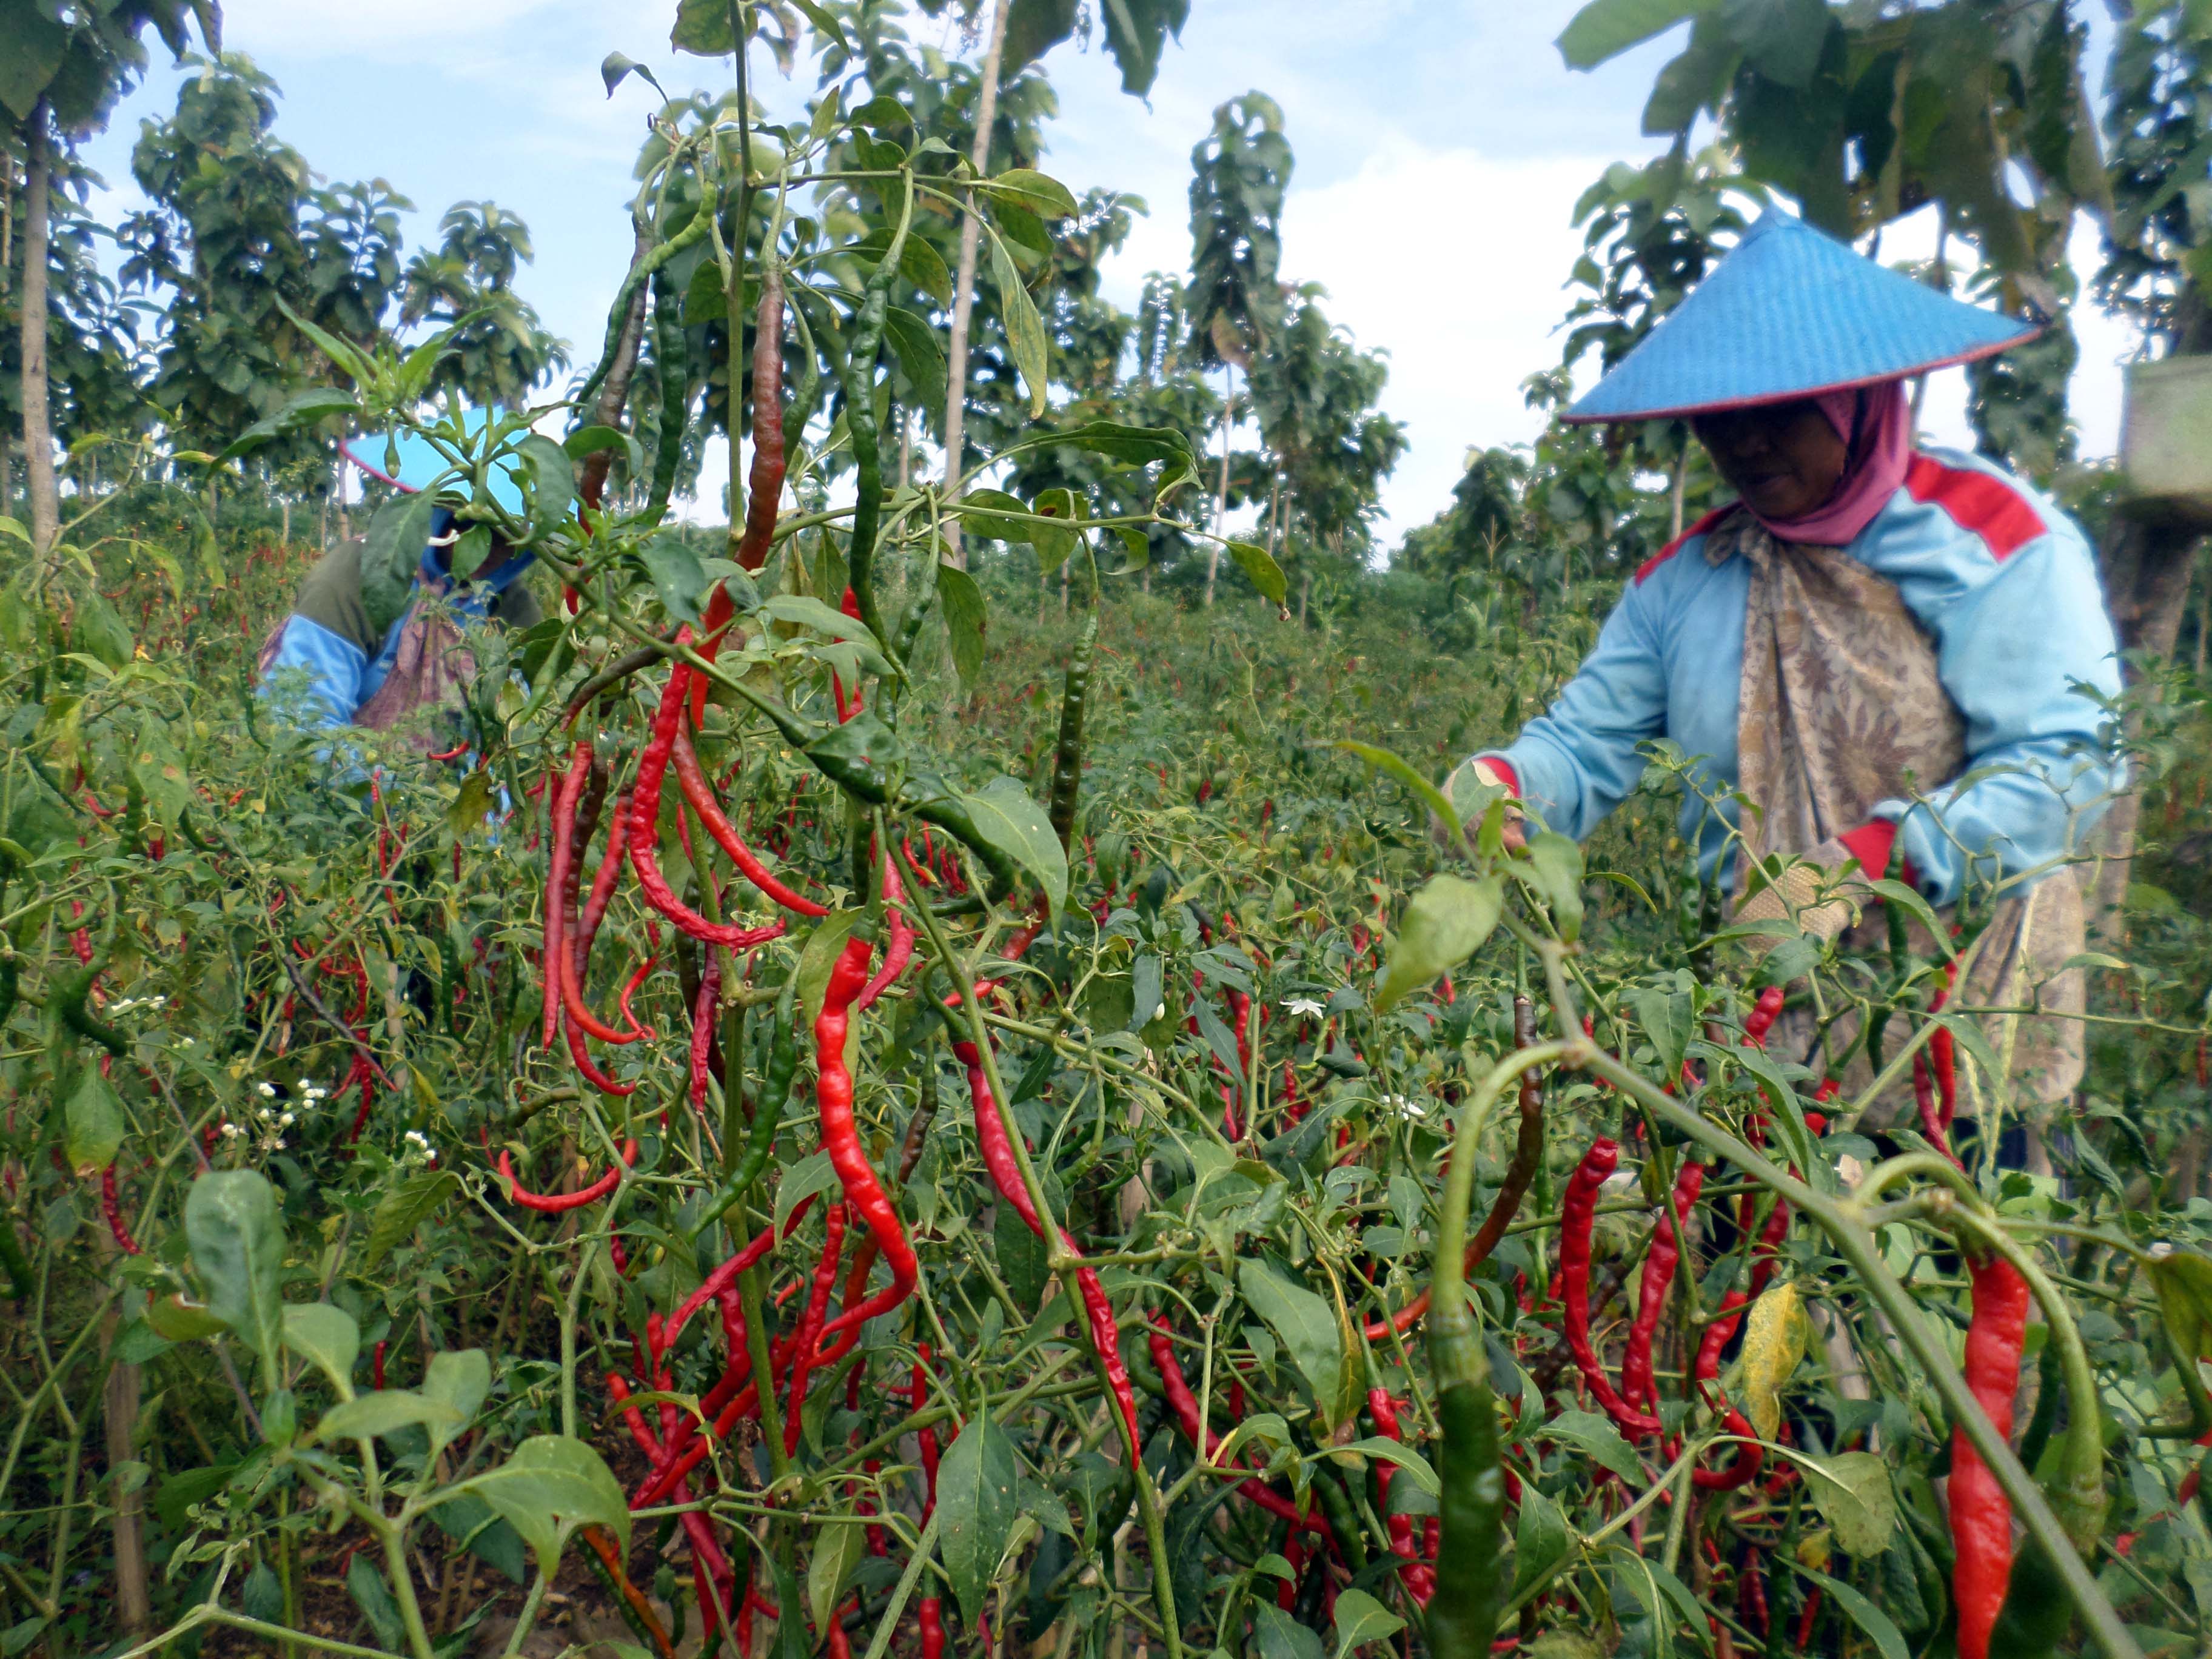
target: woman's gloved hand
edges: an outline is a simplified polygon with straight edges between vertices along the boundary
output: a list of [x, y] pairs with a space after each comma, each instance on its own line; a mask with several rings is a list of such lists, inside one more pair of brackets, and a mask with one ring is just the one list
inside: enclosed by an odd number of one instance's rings
[[[1738, 905], [1732, 920], [1737, 924], [1792, 919], [1804, 933], [1824, 943], [1831, 942], [1858, 921], [1863, 905], [1872, 896], [1863, 873], [1855, 867], [1855, 854], [1839, 840], [1831, 838], [1797, 857], [1778, 878], [1765, 880]], [[1762, 956], [1777, 940], [1771, 935], [1764, 939], [1748, 938], [1742, 942]]]
[[[1481, 815], [1470, 812], [1480, 788], [1504, 788], [1509, 795], [1502, 830], [1503, 843], [1508, 852], [1519, 853], [1525, 846], [1522, 813], [1513, 795], [1514, 781], [1497, 766], [1478, 757], [1462, 763], [1446, 779], [1443, 792], [1461, 813], [1470, 845]], [[1431, 835], [1439, 847], [1449, 848], [1449, 829], [1432, 813], [1430, 821]]]

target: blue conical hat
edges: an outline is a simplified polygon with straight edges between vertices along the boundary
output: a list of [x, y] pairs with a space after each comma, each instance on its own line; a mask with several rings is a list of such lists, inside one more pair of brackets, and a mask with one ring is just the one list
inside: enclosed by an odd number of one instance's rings
[[1770, 209], [1679, 307], [1563, 417], [1574, 423], [1680, 416], [1779, 401], [1895, 380], [1991, 356], [2033, 337], [2036, 326], [1959, 301], [1861, 256], [1850, 247], [1785, 214]]

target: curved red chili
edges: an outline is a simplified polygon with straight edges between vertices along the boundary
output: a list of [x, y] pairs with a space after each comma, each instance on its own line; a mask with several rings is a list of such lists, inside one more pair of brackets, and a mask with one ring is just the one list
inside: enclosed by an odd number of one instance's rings
[[[1202, 1424], [1200, 1407], [1177, 1359], [1163, 1317], [1156, 1313], [1147, 1339], [1148, 1352], [1159, 1376], [1170, 1407], [1185, 1437], [1195, 1446], [1200, 1443]], [[1330, 1529], [1316, 1510], [1300, 1511], [1296, 1505], [1255, 1477], [1239, 1482], [1238, 1492], [1264, 1510], [1289, 1523], [1295, 1530], [1310, 1530], [1327, 1537]], [[1205, 1435], [1205, 1455], [1212, 1459], [1222, 1437], [1209, 1432]]]
[[550, 801], [551, 840], [544, 900], [541, 961], [544, 986], [540, 1046], [550, 1049], [556, 1036], [563, 993], [562, 960], [565, 955], [566, 895], [569, 870], [574, 854], [573, 837], [575, 815], [592, 753], [589, 741], [575, 742], [568, 765]]
[[630, 796], [624, 794], [617, 797], [607, 844], [581, 913], [572, 951], [580, 984], [586, 975], [590, 952], [626, 861], [627, 835]]
[[866, 937], [849, 938], [833, 967], [814, 1027], [817, 1070], [817, 1097], [822, 1138], [852, 1211], [866, 1225], [893, 1274], [893, 1283], [854, 1308], [844, 1309], [824, 1328], [823, 1336], [863, 1323], [904, 1301], [915, 1291], [919, 1265], [895, 1210], [861, 1145], [854, 1113], [854, 1089], [844, 1056], [851, 1002], [866, 982], [873, 942]]
[[1563, 1202], [1560, 1238], [1560, 1271], [1565, 1313], [1565, 1333], [1572, 1357], [1595, 1398], [1626, 1433], [1640, 1436], [1660, 1432], [1659, 1419], [1636, 1411], [1620, 1395], [1597, 1356], [1589, 1332], [1589, 1285], [1591, 1240], [1596, 1200], [1602, 1186], [1616, 1168], [1620, 1147], [1611, 1138], [1601, 1137], [1589, 1149], [1571, 1178]]
[[[765, 927], [748, 929], [713, 922], [680, 902], [661, 874], [657, 858], [662, 786], [684, 714], [684, 694], [690, 670], [679, 661], [672, 665], [641, 763], [630, 805], [628, 854], [647, 903], [692, 938], [742, 951], [782, 935], [786, 925], [780, 920]], [[677, 644], [689, 643], [691, 636], [688, 625], [678, 631]]]
[[710, 835], [750, 883], [778, 903], [801, 915], [817, 917], [828, 915], [828, 908], [794, 891], [766, 867], [738, 833], [723, 811], [701, 767], [694, 748], [678, 726], [671, 757], [682, 794]]
[[122, 1215], [118, 1194], [116, 1163], [112, 1161], [101, 1172], [101, 1208], [111, 1233], [119, 1249], [127, 1255], [136, 1255], [142, 1253], [139, 1246], [132, 1237]]
[[714, 1038], [714, 1020], [719, 1004], [722, 960], [718, 953], [709, 951], [702, 970], [692, 1013], [692, 1024], [688, 1053], [689, 1099], [693, 1110], [704, 1113], [710, 1075], [709, 1059]]
[[1656, 1409], [1657, 1400], [1653, 1369], [1652, 1349], [1657, 1322], [1680, 1258], [1680, 1225], [1685, 1224], [1701, 1189], [1705, 1167], [1686, 1158], [1680, 1171], [1670, 1208], [1662, 1206], [1639, 1276], [1638, 1308], [1623, 1357], [1620, 1389], [1628, 1404]]
[[[514, 1171], [511, 1152], [502, 1148], [497, 1161], [497, 1172], [509, 1185], [511, 1200], [525, 1207], [544, 1212], [559, 1212], [579, 1208], [611, 1193], [622, 1179], [622, 1168], [612, 1169], [587, 1187], [567, 1194], [544, 1194], [521, 1188]], [[622, 1149], [622, 1165], [634, 1165], [639, 1152], [639, 1141], [632, 1138], [626, 1139]]]
[[884, 902], [890, 934], [881, 968], [856, 998], [853, 1006], [854, 1012], [867, 1008], [902, 975], [913, 958], [916, 933], [900, 908], [906, 896], [897, 871], [896, 860], [886, 853], [882, 861]]
[[[1988, 1659], [1990, 1636], [2008, 1588], [2014, 1552], [2010, 1502], [1967, 1436], [1954, 1429], [1948, 1493], [1949, 1516], [1954, 1550], [1954, 1597], [1958, 1622], [1957, 1649], [1960, 1659]], [[1967, 1264], [1972, 1287], [1972, 1316], [1963, 1351], [1963, 1377], [2001, 1438], [2009, 1438], [2031, 1296], [2027, 1283], [2008, 1261], [1995, 1255]]]
[[792, 1342], [792, 1359], [784, 1425], [785, 1450], [787, 1456], [797, 1450], [808, 1380], [815, 1364], [815, 1350], [825, 1318], [842, 1254], [845, 1225], [844, 1206], [833, 1202], [825, 1212], [825, 1242], [814, 1273], [809, 1299]]

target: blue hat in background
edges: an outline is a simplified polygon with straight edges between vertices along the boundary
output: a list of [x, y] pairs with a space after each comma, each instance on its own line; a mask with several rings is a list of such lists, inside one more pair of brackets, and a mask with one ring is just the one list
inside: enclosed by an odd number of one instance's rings
[[1680, 305], [1562, 418], [1570, 422], [1615, 422], [1689, 416], [1780, 401], [1892, 380], [1986, 357], [2034, 337], [2039, 327], [1960, 301], [1875, 262], [1796, 218], [1770, 209]]
[[[428, 441], [410, 431], [389, 434], [371, 434], [348, 441], [343, 447], [344, 454], [366, 473], [408, 494], [416, 493], [435, 483], [450, 470], [444, 458]], [[525, 511], [519, 459], [511, 453], [500, 458], [489, 470], [487, 483], [491, 496], [501, 507], [520, 517]], [[471, 410], [465, 412], [463, 421], [471, 434], [480, 433], [493, 417], [490, 410]], [[395, 448], [398, 465], [395, 471], [387, 466]], [[459, 479], [447, 480], [458, 489]]]

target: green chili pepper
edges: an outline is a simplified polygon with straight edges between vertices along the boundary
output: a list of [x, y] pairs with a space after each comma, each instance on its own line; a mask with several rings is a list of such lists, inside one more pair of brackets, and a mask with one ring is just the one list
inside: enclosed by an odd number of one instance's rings
[[605, 338], [599, 364], [571, 402], [575, 408], [587, 408], [619, 356], [620, 339], [628, 319], [632, 297], [642, 283], [678, 254], [704, 239], [717, 204], [714, 192], [707, 191], [694, 217], [671, 239], [657, 246], [629, 269], [611, 306]]
[[1331, 1471], [1316, 1468], [1311, 1488], [1329, 1527], [1338, 1549], [1355, 1574], [1368, 1565], [1369, 1556], [1364, 1534], [1348, 1495]]
[[702, 1235], [737, 1203], [766, 1169], [799, 1066], [799, 1051], [795, 1016], [795, 974], [777, 1001], [770, 1052], [749, 1139], [742, 1158], [712, 1195], [690, 1234], [695, 1240]]
[[1438, 1465], [1441, 1535], [1436, 1565], [1437, 1590], [1427, 1609], [1426, 1626], [1431, 1659], [1487, 1659], [1510, 1581], [1501, 1571], [1505, 1499], [1496, 1416], [1483, 1348], [1466, 1297], [1463, 1254], [1467, 1216], [1473, 1196], [1476, 1136], [1495, 1092], [1466, 1110], [1455, 1140], [1431, 1276], [1430, 1354], [1442, 1440]]
[[872, 711], [865, 710], [806, 744], [805, 753], [816, 768], [856, 800], [868, 805], [886, 805], [899, 790], [905, 755], [896, 734]]
[[1065, 852], [1070, 846], [1081, 781], [1083, 730], [1088, 690], [1099, 624], [1098, 614], [1094, 608], [1068, 659], [1065, 677], [1061, 714], [1049, 800], [1048, 820]]
[[96, 1043], [118, 1058], [127, 1056], [130, 1048], [129, 1038], [117, 1028], [96, 1018], [88, 1008], [88, 997], [93, 984], [105, 963], [97, 962], [80, 969], [58, 981], [52, 994], [53, 1004], [66, 1027], [82, 1037]]
[[890, 637], [880, 616], [872, 587], [872, 571], [879, 522], [883, 487], [879, 428], [874, 404], [874, 374], [884, 334], [890, 284], [896, 273], [911, 221], [915, 192], [908, 180], [900, 180], [903, 201], [899, 219], [882, 260], [866, 284], [847, 362], [846, 421], [856, 468], [856, 500], [847, 559], [848, 579], [862, 622], [878, 642], [887, 644]]
[[655, 345], [655, 365], [660, 395], [659, 427], [653, 471], [646, 510], [646, 523], [656, 524], [665, 514], [682, 452], [688, 404], [687, 353], [682, 314], [683, 292], [663, 273], [653, 277], [653, 306]]

